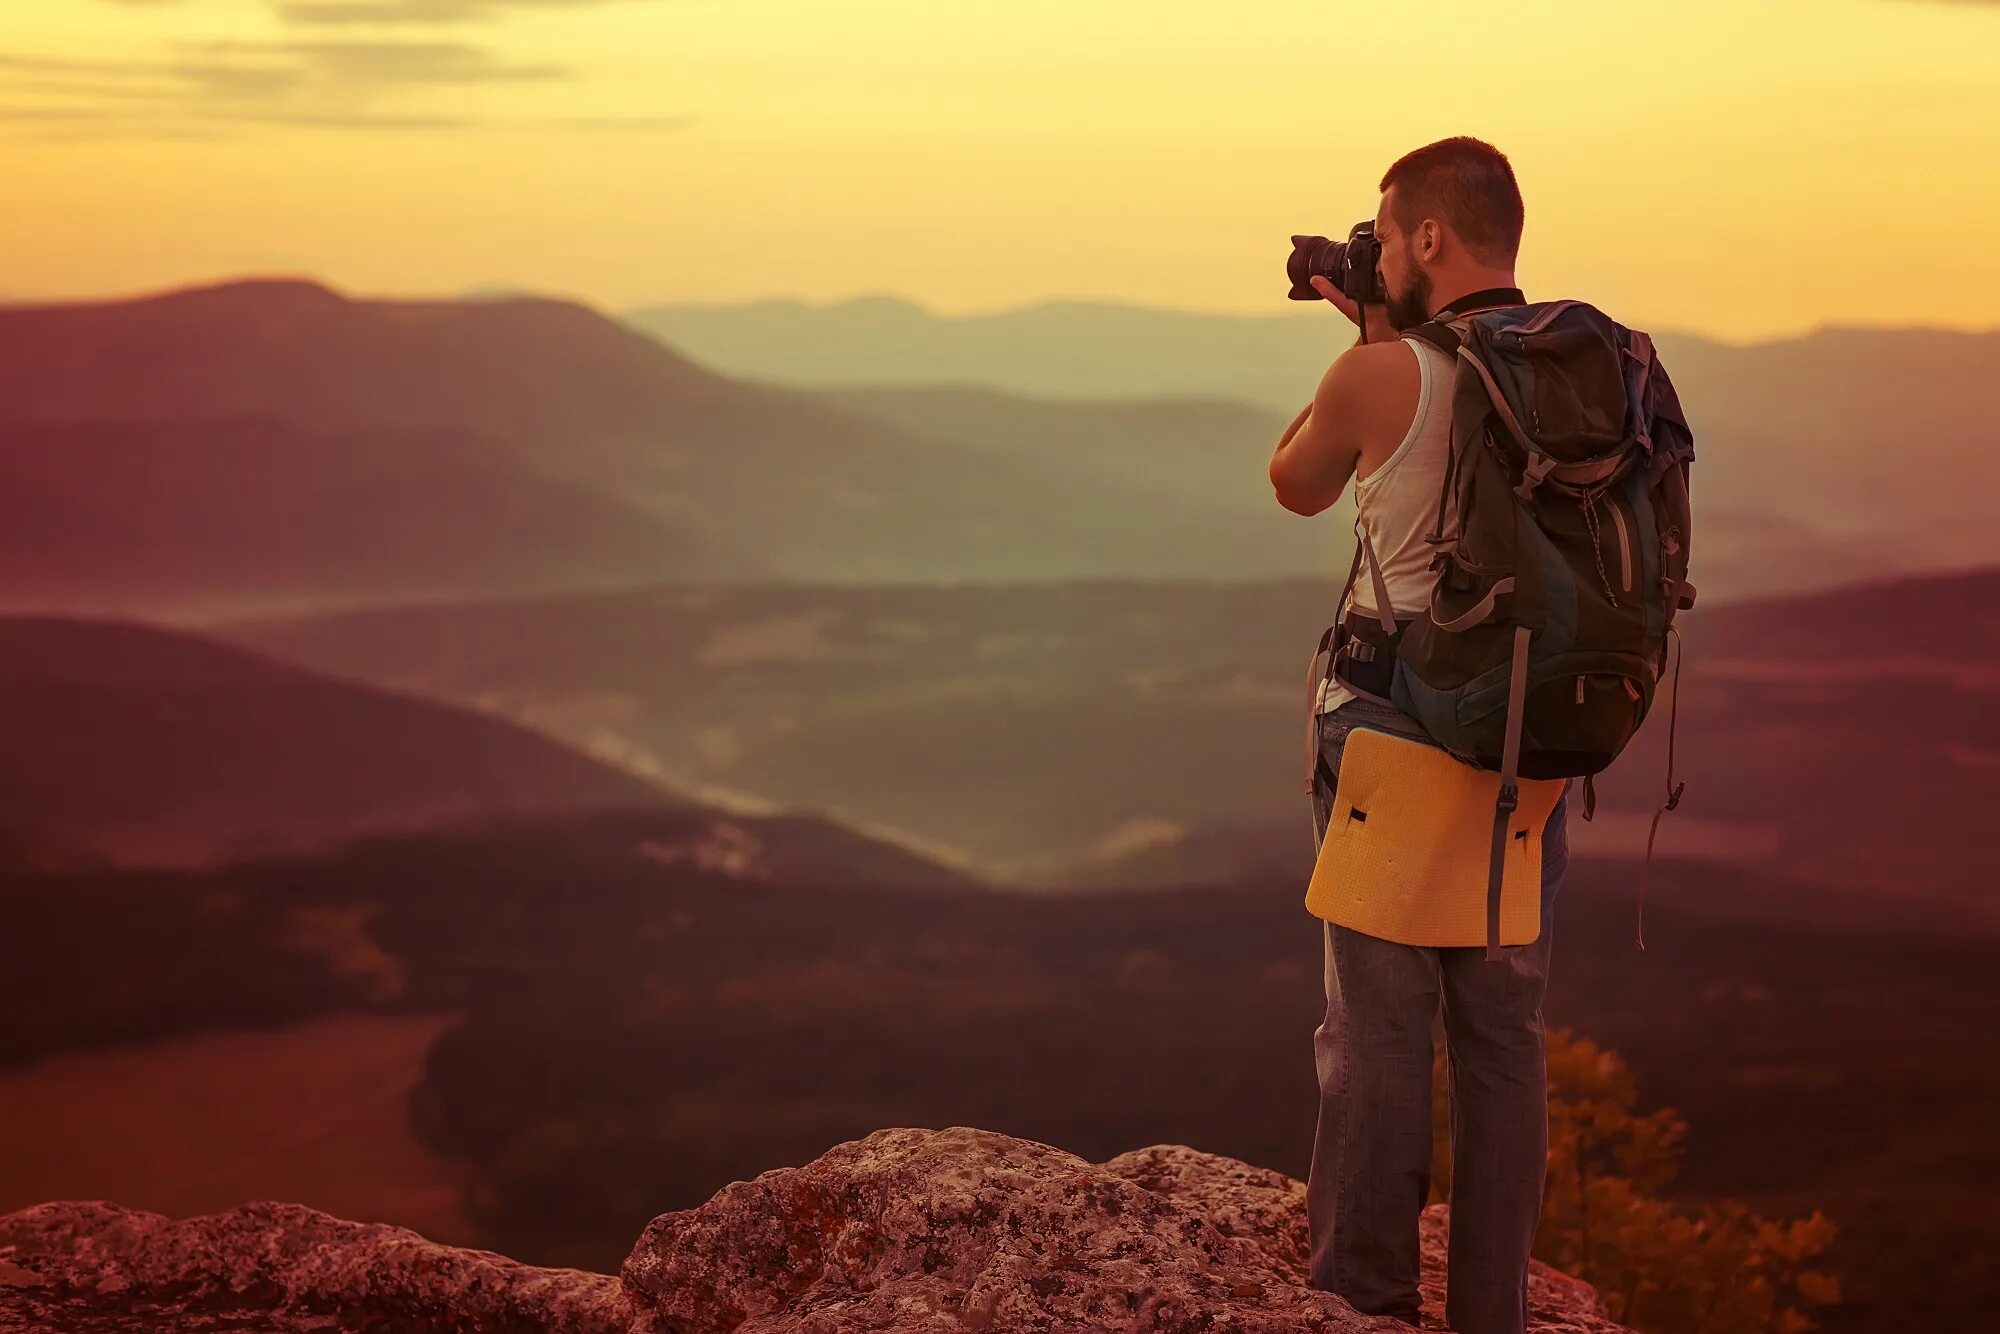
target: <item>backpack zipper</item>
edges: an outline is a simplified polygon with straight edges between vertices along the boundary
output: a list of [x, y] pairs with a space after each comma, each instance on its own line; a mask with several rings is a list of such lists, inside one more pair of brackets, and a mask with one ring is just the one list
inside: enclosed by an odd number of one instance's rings
[[1610, 507], [1619, 535], [1619, 550], [1622, 586], [1624, 591], [1630, 592], [1632, 586], [1631, 547], [1628, 527], [1622, 511], [1614, 501]]

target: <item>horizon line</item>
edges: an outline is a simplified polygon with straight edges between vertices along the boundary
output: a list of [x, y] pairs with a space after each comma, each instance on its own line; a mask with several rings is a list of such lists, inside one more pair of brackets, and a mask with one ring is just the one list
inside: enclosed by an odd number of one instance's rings
[[[248, 269], [216, 276], [164, 282], [157, 285], [85, 293], [39, 294], [0, 291], [0, 309], [120, 305], [230, 288], [261, 285], [315, 287], [348, 302], [426, 302], [471, 304], [512, 300], [552, 302], [583, 307], [618, 322], [662, 311], [724, 311], [764, 305], [801, 307], [814, 312], [861, 304], [894, 304], [940, 322], [967, 323], [1067, 306], [1224, 320], [1299, 321], [1330, 317], [1327, 313], [1305, 309], [1302, 301], [1296, 311], [1268, 313], [1169, 306], [1109, 297], [1045, 295], [1007, 306], [961, 312], [942, 311], [916, 298], [878, 289], [836, 297], [816, 298], [799, 295], [750, 295], [734, 300], [652, 301], [613, 305], [576, 292], [495, 283], [444, 291], [357, 291], [312, 271]], [[1855, 323], [1842, 321], [1811, 324], [1795, 332], [1740, 339], [1683, 327], [1661, 327], [1647, 332], [1695, 339], [1738, 350], [1804, 341], [1823, 334], [1860, 333], [1936, 333], [1975, 336], [2000, 334], [2000, 324], [1966, 325], [1947, 323]]]

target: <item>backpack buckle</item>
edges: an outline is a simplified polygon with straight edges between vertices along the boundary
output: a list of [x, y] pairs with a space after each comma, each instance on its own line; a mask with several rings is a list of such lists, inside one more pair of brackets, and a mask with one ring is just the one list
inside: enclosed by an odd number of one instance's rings
[[1522, 499], [1532, 501], [1535, 488], [1543, 483], [1548, 474], [1560, 464], [1553, 455], [1534, 453], [1527, 458], [1523, 471], [1523, 482], [1513, 489]]

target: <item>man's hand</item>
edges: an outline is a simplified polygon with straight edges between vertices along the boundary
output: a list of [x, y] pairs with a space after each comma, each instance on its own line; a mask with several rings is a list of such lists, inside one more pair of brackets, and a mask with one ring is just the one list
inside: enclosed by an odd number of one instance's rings
[[[1357, 328], [1361, 328], [1361, 316], [1356, 303], [1328, 278], [1315, 273], [1309, 280], [1312, 287], [1342, 312]], [[1392, 341], [1396, 336], [1396, 332], [1388, 321], [1386, 304], [1378, 302], [1369, 302], [1367, 308], [1367, 326], [1362, 341], [1370, 343]]]

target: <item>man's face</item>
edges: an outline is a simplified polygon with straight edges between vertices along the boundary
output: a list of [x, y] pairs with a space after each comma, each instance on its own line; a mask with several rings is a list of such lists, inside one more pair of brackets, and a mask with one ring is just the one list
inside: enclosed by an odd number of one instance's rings
[[1399, 331], [1414, 327], [1429, 320], [1432, 289], [1430, 274], [1419, 262], [1411, 249], [1408, 237], [1396, 220], [1393, 204], [1395, 186], [1383, 195], [1375, 222], [1375, 233], [1381, 244], [1380, 271], [1387, 296], [1386, 313], [1391, 326]]

